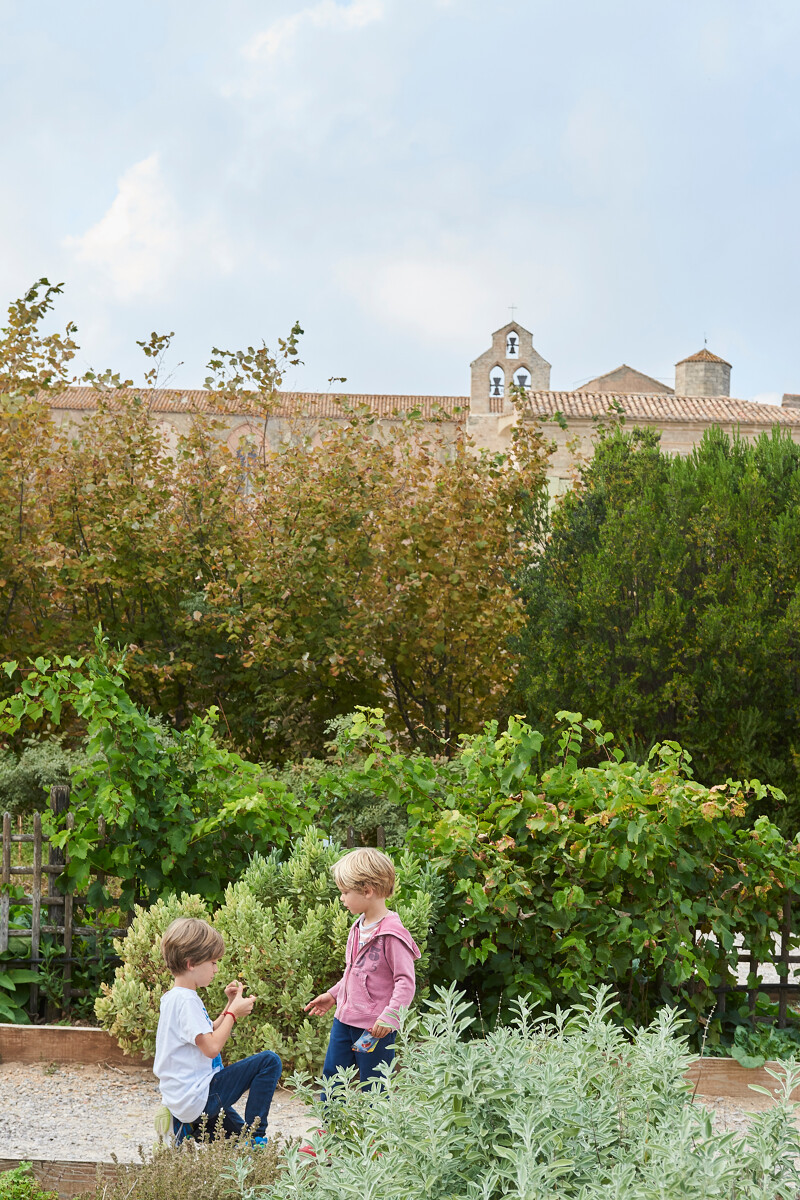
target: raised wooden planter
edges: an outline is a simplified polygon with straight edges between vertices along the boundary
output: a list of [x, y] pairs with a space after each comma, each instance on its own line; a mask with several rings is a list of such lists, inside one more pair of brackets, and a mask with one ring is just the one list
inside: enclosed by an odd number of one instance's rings
[[[90, 1191], [95, 1187], [99, 1170], [101, 1178], [106, 1179], [112, 1178], [113, 1167], [109, 1164], [61, 1160], [24, 1160], [31, 1161], [34, 1175], [42, 1188], [57, 1192], [61, 1200], [70, 1200], [81, 1193]], [[19, 1159], [0, 1159], [0, 1172], [12, 1169], [19, 1165]]]
[[[696, 1087], [697, 1095], [701, 1097], [726, 1097], [742, 1102], [750, 1100], [758, 1107], [766, 1098], [750, 1090], [750, 1085], [759, 1085], [773, 1092], [780, 1091], [778, 1081], [767, 1073], [767, 1068], [779, 1071], [782, 1064], [773, 1061], [767, 1062], [763, 1068], [744, 1068], [732, 1058], [704, 1058], [692, 1064], [686, 1076]], [[800, 1086], [793, 1092], [793, 1100], [800, 1101]]]
[[36, 1025], [27, 1026], [10, 1024], [0, 1024], [0, 1062], [51, 1062], [93, 1064], [106, 1062], [121, 1065], [151, 1065], [152, 1060], [139, 1055], [125, 1055], [112, 1035], [101, 1029], [83, 1027]]

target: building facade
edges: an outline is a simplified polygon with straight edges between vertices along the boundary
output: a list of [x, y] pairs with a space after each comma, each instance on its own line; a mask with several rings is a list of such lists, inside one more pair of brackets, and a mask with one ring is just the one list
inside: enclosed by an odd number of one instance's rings
[[[281, 393], [266, 419], [248, 410], [247, 404], [228, 403], [221, 410], [204, 390], [158, 389], [148, 394], [150, 413], [170, 444], [188, 429], [194, 414], [215, 412], [222, 420], [222, 437], [234, 453], [246, 442], [260, 444], [264, 438], [273, 451], [300, 435], [316, 438], [324, 427], [345, 419], [349, 408], [368, 408], [380, 425], [389, 425], [402, 415], [414, 412], [446, 439], [465, 431], [478, 449], [507, 450], [514, 425], [521, 420], [543, 421], [555, 446], [549, 465], [550, 489], [557, 493], [568, 486], [577, 462], [591, 457], [598, 421], [606, 420], [611, 412], [624, 417], [626, 423], [658, 429], [665, 452], [687, 455], [712, 425], [751, 440], [777, 425], [800, 443], [800, 395], [785, 394], [781, 405], [762, 404], [730, 397], [731, 364], [706, 348], [676, 363], [674, 389], [625, 364], [572, 391], [550, 390], [551, 364], [535, 349], [531, 332], [514, 320], [493, 333], [490, 347], [471, 364], [470, 395], [436, 396]], [[57, 423], [79, 424], [96, 405], [96, 393], [90, 388], [69, 388], [51, 399], [52, 414]]]

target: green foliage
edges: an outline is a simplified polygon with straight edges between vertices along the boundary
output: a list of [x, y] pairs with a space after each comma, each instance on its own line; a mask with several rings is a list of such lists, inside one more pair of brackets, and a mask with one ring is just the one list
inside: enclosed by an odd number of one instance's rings
[[741, 1065], [748, 1068], [762, 1067], [767, 1060], [797, 1061], [800, 1057], [800, 1029], [796, 1027], [782, 1029], [769, 1025], [758, 1025], [754, 1028], [748, 1028], [743, 1025], [735, 1029], [732, 1045], [724, 1049]]
[[[114, 943], [124, 963], [95, 1005], [98, 1018], [127, 1051], [153, 1052], [161, 996], [173, 983], [158, 950], [161, 935], [176, 915], [197, 916], [211, 921], [225, 939], [226, 949], [220, 974], [207, 990], [205, 1004], [212, 1014], [225, 1008], [224, 986], [237, 977], [258, 1000], [251, 1016], [237, 1024], [225, 1050], [229, 1062], [268, 1048], [280, 1054], [286, 1068], [296, 1065], [313, 1069], [321, 1064], [332, 1018], [311, 1020], [302, 1011], [304, 1004], [331, 985], [343, 974], [345, 945], [352, 917], [342, 908], [330, 868], [342, 852], [311, 828], [293, 845], [289, 858], [256, 855], [240, 880], [226, 889], [224, 901], [211, 916], [200, 897], [187, 895], [160, 900], [147, 910], [139, 908], [126, 938]], [[426, 950], [428, 931], [437, 918], [442, 898], [441, 884], [431, 867], [405, 852], [396, 856], [397, 892], [392, 902], [424, 953], [416, 968], [420, 987], [428, 974], [430, 960]]]
[[[75, 1200], [228, 1200], [246, 1188], [261, 1189], [270, 1185], [276, 1177], [279, 1148], [277, 1141], [254, 1148], [246, 1144], [247, 1133], [237, 1137], [203, 1140], [199, 1145], [189, 1140], [178, 1148], [161, 1146], [154, 1156], [134, 1165], [114, 1164], [113, 1168], [105, 1166], [95, 1189], [84, 1193]], [[231, 1187], [233, 1178], [241, 1190], [236, 1194]]]
[[528, 1002], [519, 1001], [512, 1023], [481, 1037], [464, 1036], [475, 1032], [463, 998], [452, 988], [444, 990], [423, 1019], [409, 1018], [399, 1039], [401, 1070], [388, 1075], [385, 1089], [362, 1093], [343, 1072], [333, 1088], [338, 1103], [323, 1105], [307, 1083], [301, 1091], [328, 1132], [313, 1137], [317, 1158], [311, 1162], [290, 1148], [286, 1168], [269, 1193], [270, 1200], [393, 1200], [497, 1200], [508, 1195], [530, 1200], [652, 1200], [656, 1198], [776, 1200], [798, 1192], [800, 1142], [789, 1097], [800, 1076], [787, 1072], [778, 1104], [753, 1118], [747, 1142], [713, 1131], [710, 1114], [692, 1103], [683, 1075], [690, 1060], [675, 1013], [665, 1009], [650, 1025], [629, 1038], [611, 1018], [607, 995], [546, 1018], [533, 1019]]
[[30, 1024], [29, 1005], [31, 984], [37, 981], [38, 975], [28, 968], [19, 966], [19, 961], [30, 956], [30, 941], [14, 934], [18, 931], [31, 928], [31, 909], [13, 902], [25, 893], [22, 887], [13, 885], [7, 890], [10, 898], [9, 917], [9, 935], [8, 949], [0, 954], [0, 1021], [15, 1024]]
[[[283, 844], [307, 822], [308, 817], [282, 783], [266, 779], [261, 769], [215, 741], [216, 712], [193, 717], [186, 729], [171, 732], [128, 696], [126, 656], [113, 657], [98, 630], [95, 654], [86, 660], [72, 658], [36, 659], [23, 676], [15, 662], [3, 665], [9, 679], [20, 678], [19, 691], [0, 703], [0, 732], [12, 736], [24, 721], [48, 720], [57, 728], [70, 711], [87, 725], [86, 759], [73, 770], [71, 806], [75, 828], [52, 831], [52, 844], [67, 848], [70, 858], [66, 876], [77, 890], [87, 886], [92, 870], [105, 872], [121, 882], [120, 906], [130, 908], [134, 900], [190, 888], [208, 897], [220, 898], [228, 879], [243, 869], [252, 851]], [[97, 881], [89, 887], [89, 902], [101, 903], [108, 895]], [[106, 837], [101, 840], [99, 819], [106, 821]]]
[[47, 806], [50, 787], [56, 784], [70, 784], [73, 773], [86, 764], [86, 755], [80, 750], [70, 750], [55, 738], [30, 737], [25, 739], [22, 750], [19, 756], [10, 750], [0, 751], [0, 812], [7, 811], [16, 816], [44, 810]]
[[735, 937], [739, 933], [761, 962], [771, 957], [786, 894], [800, 894], [800, 843], [787, 843], [765, 816], [743, 828], [746, 803], [763, 801], [768, 790], [759, 783], [730, 781], [707, 788], [692, 779], [688, 756], [672, 741], [654, 748], [645, 764], [627, 761], [598, 722], [562, 711], [556, 753], [545, 753], [542, 735], [514, 717], [503, 734], [490, 722], [484, 733], [463, 740], [460, 756], [451, 762], [404, 754], [392, 747], [379, 712], [361, 711], [339, 739], [345, 751], [356, 741], [370, 745], [370, 755], [352, 773], [353, 785], [368, 786], [378, 795], [406, 797], [411, 823], [405, 844], [444, 870], [448, 885], [444, 913], [435, 933], [435, 980], [459, 980], [491, 1010], [515, 995], [530, 994], [548, 1006], [577, 1000], [587, 989], [607, 980], [617, 991], [628, 1024], [646, 1022], [660, 1005], [678, 1002], [695, 1017], [712, 1008], [714, 987], [734, 982]]
[[800, 697], [798, 623], [800, 608], [800, 447], [785, 433], [764, 434], [753, 444], [713, 428], [689, 457], [663, 454], [654, 431], [615, 429], [599, 440], [594, 458], [582, 471], [580, 485], [553, 509], [549, 536], [535, 549], [519, 579], [527, 610], [526, 630], [517, 645], [521, 661], [520, 688], [533, 721], [546, 724], [561, 707], [592, 712], [644, 755], [652, 744], [674, 738], [692, 754], [699, 778], [708, 783], [727, 776], [767, 778], [789, 797], [765, 796], [760, 808], [792, 836], [800, 826]]
[[58, 1200], [58, 1193], [54, 1191], [41, 1189], [33, 1173], [32, 1163], [22, 1161], [17, 1167], [0, 1173], [0, 1200]]

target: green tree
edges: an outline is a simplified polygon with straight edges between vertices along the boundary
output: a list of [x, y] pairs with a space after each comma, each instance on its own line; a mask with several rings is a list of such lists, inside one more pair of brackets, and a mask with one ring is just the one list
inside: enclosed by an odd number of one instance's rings
[[752, 444], [712, 428], [691, 456], [671, 458], [661, 452], [655, 432], [615, 428], [600, 439], [594, 459], [583, 471], [580, 485], [554, 510], [549, 538], [531, 558], [521, 578], [527, 613], [525, 632], [518, 644], [522, 664], [520, 690], [536, 720], [561, 707], [592, 711], [626, 740], [629, 750], [642, 755], [655, 741], [673, 737], [691, 753], [700, 779], [755, 776], [778, 786], [790, 796], [789, 807], [773, 815], [795, 829], [798, 821], [798, 720], [800, 716], [800, 522], [800, 447], [777, 430]]

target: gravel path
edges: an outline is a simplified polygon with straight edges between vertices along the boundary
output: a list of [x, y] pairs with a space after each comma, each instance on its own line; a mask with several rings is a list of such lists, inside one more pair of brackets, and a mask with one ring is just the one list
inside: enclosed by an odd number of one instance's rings
[[[153, 1115], [161, 1100], [150, 1068], [133, 1066], [0, 1063], [0, 1158], [23, 1158], [76, 1161], [110, 1161], [113, 1152], [121, 1162], [137, 1162], [139, 1145], [148, 1153], [155, 1139]], [[269, 1129], [272, 1134], [280, 1133], [287, 1138], [300, 1138], [314, 1126], [304, 1105], [285, 1089], [278, 1089], [272, 1104]], [[726, 1097], [698, 1097], [698, 1101], [712, 1110], [716, 1128], [746, 1134], [750, 1113], [769, 1105], [768, 1098], [755, 1095], [743, 1102]]]
[[[138, 1161], [138, 1146], [149, 1152], [155, 1140], [153, 1116], [161, 1101], [151, 1069], [134, 1066], [116, 1067], [105, 1064], [25, 1064], [0, 1062], [0, 1158], [21, 1158], [78, 1161], [111, 1161], [112, 1152], [122, 1162]], [[271, 1107], [269, 1129], [272, 1134], [281, 1133], [285, 1137], [300, 1137], [314, 1125], [304, 1105], [285, 1089], [278, 1089]]]

